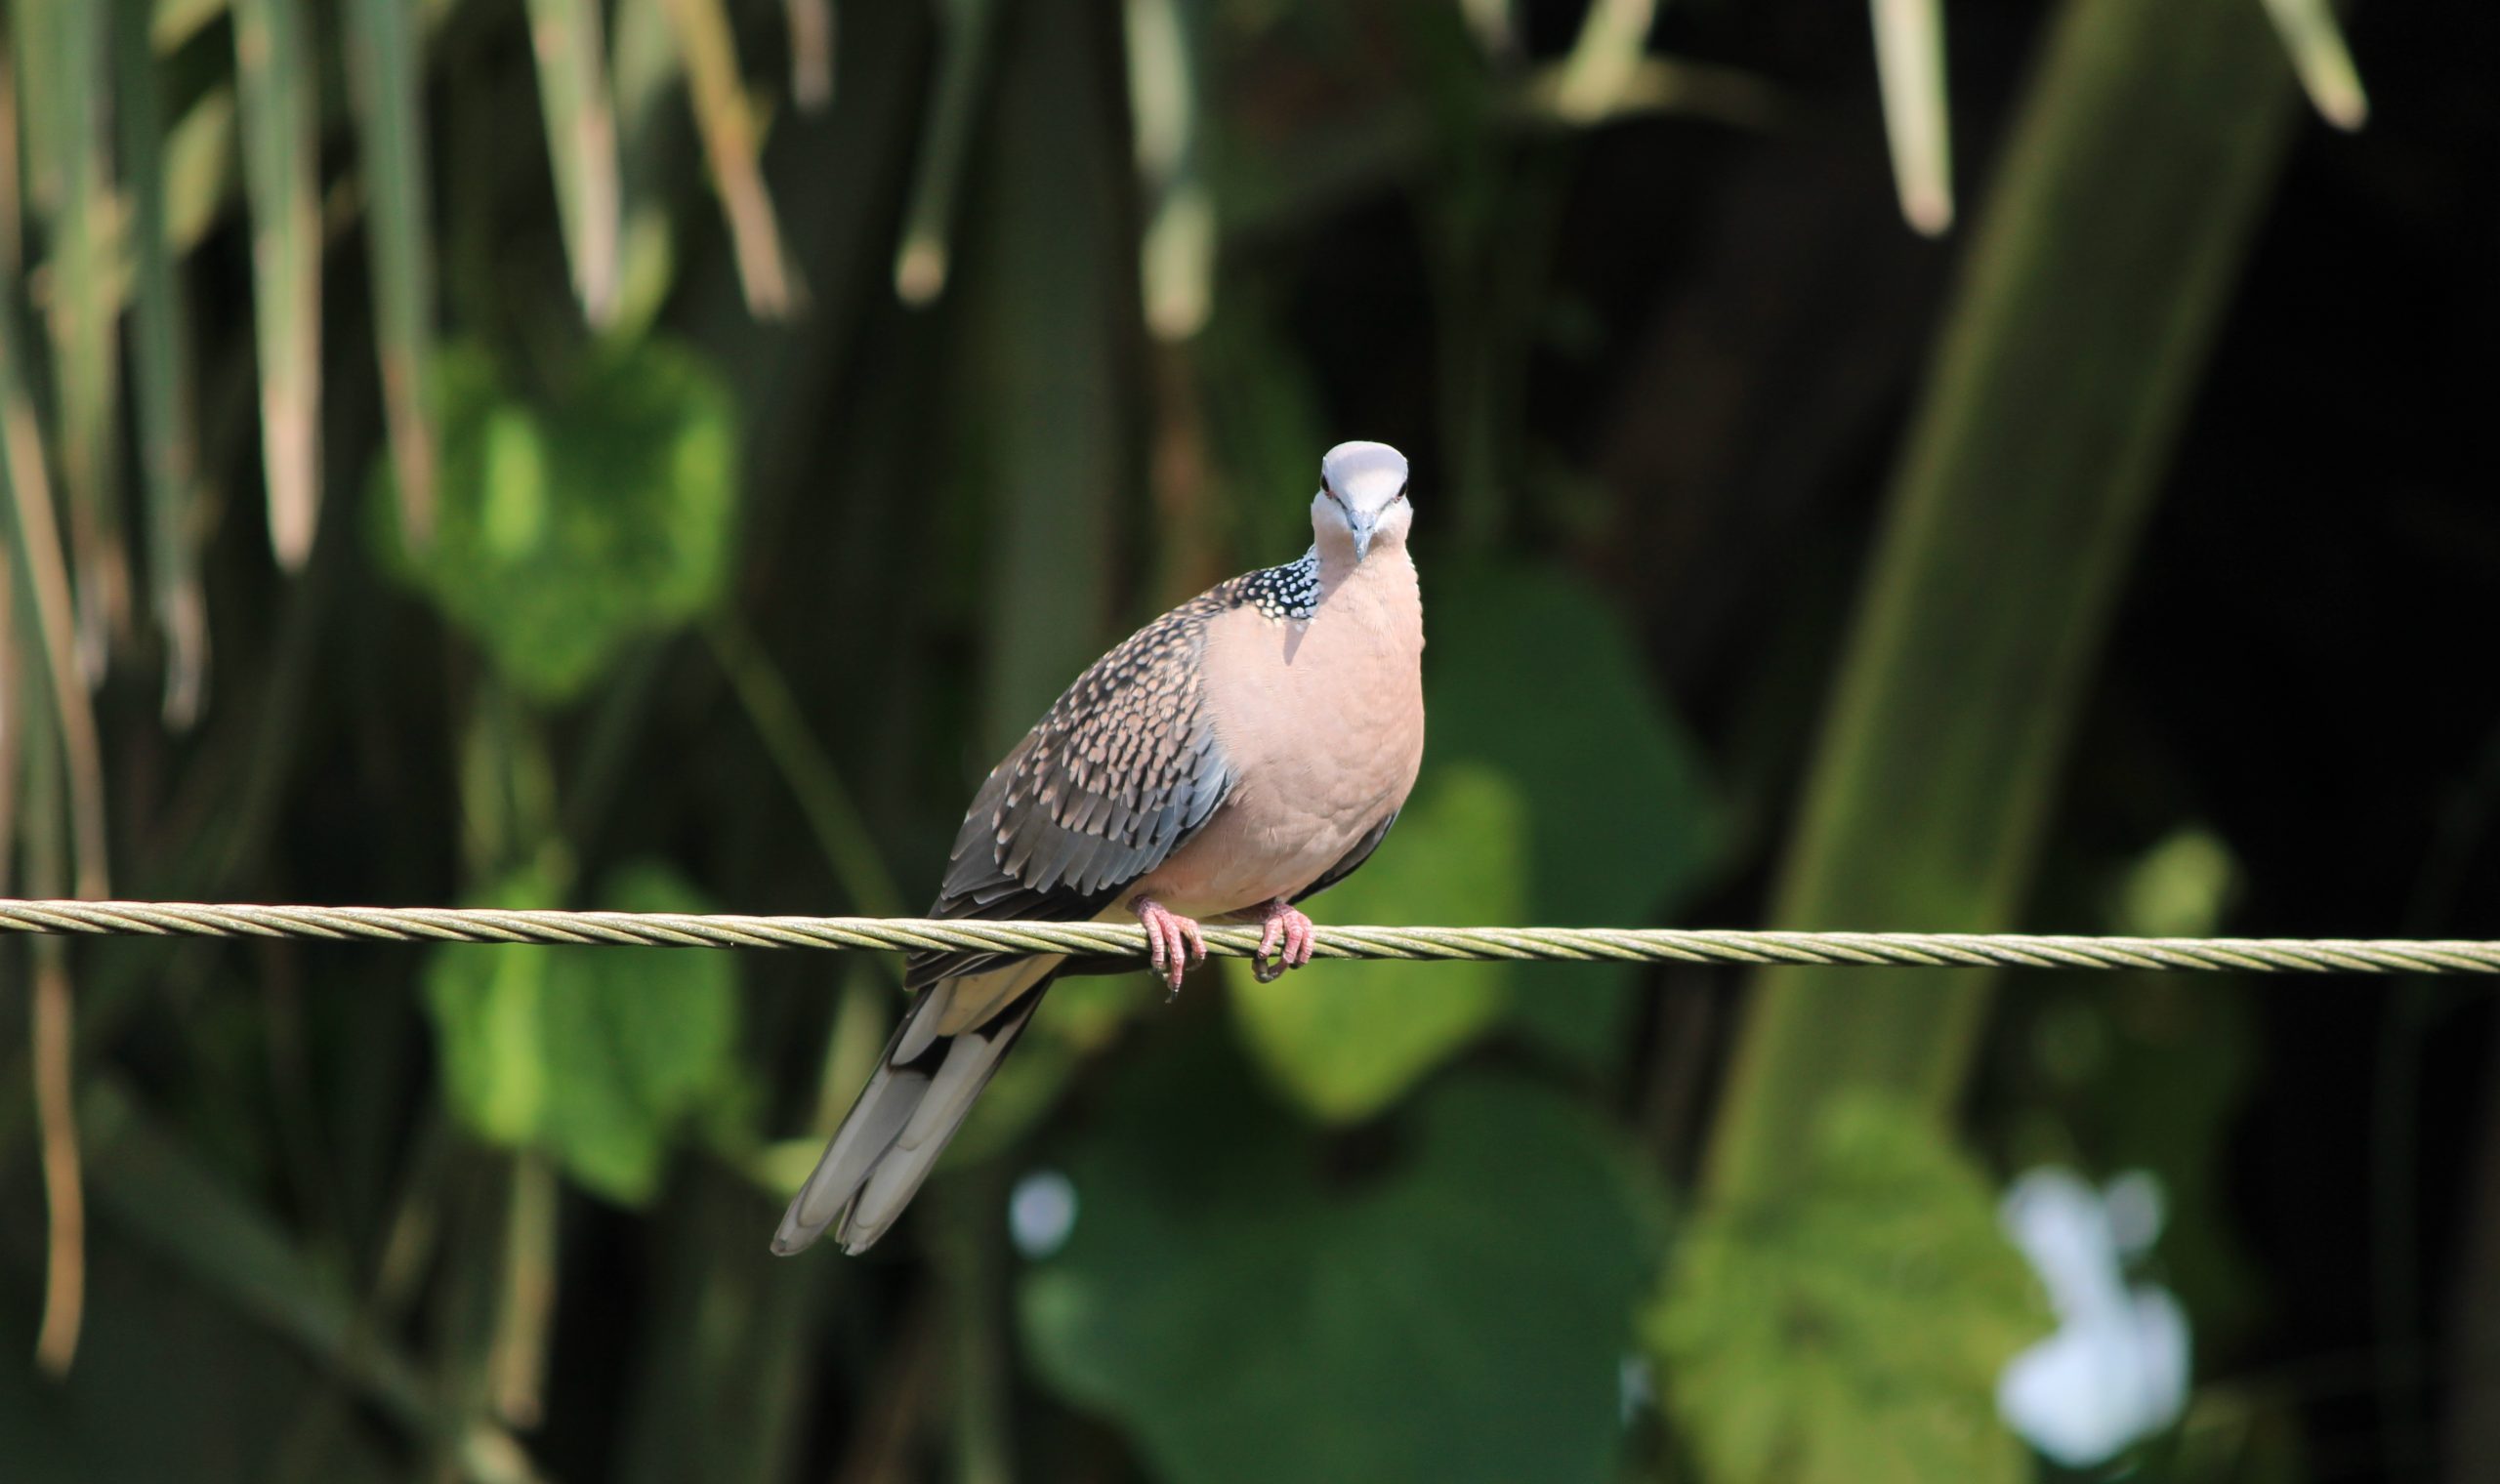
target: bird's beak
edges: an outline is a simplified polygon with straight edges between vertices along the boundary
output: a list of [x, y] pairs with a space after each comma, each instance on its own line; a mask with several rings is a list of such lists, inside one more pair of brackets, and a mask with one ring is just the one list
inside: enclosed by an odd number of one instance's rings
[[1358, 562], [1366, 558], [1375, 534], [1376, 516], [1349, 512], [1348, 520], [1352, 531], [1356, 557]]

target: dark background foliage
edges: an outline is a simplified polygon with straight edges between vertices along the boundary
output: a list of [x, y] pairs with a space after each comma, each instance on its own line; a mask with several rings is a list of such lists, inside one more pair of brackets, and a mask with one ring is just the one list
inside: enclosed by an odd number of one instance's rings
[[[1413, 457], [1431, 640], [1429, 768], [1397, 835], [1319, 919], [2500, 937], [2500, 709], [2485, 683], [2500, 526], [2477, 434], [2491, 392], [2500, 16], [2461, 0], [2349, 10], [2371, 117], [2343, 133], [2306, 112], [2257, 0], [1960, 0], [1943, 11], [1959, 222], [1933, 239], [1902, 224], [1865, 8], [1807, 0], [1692, 0], [1608, 54], [1579, 3], [579, 0], [10, 6], [5, 338], [10, 625], [0, 631], [0, 886], [187, 899], [908, 912], [923, 904], [972, 783], [1088, 658], [1208, 581], [1298, 554], [1315, 459], [1341, 437], [1385, 438]], [[2180, 1481], [2486, 1477], [2500, 1463], [2500, 1109], [2487, 993], [2468, 982], [2018, 974], [1995, 980], [1329, 964], [1265, 992], [1217, 970], [1168, 1006], [1137, 976], [1066, 982], [911, 1216], [870, 1258], [766, 1257], [772, 1217], [885, 1036], [894, 966], [819, 955], [109, 942], [7, 952], [0, 982], [0, 1472], [17, 1478], [2061, 1478], [1995, 1420], [1993, 1378], [2053, 1321], [1992, 1214], [2008, 1179], [2042, 1163], [2160, 1179], [2168, 1220], [2133, 1276], [2176, 1293], [2195, 1337], [2186, 1412], [2104, 1467]], [[318, 305], [317, 537], [273, 555], [272, 346]], [[599, 101], [613, 107], [612, 272], [575, 176]], [[146, 378], [171, 367], [196, 456], [166, 478]], [[1647, 61], [1593, 116], [1559, 103], [1578, 62]], [[1012, 1242], [1008, 1204], [1071, 1189], [1073, 1228]], [[311, 233], [317, 285], [253, 250], [282, 223]], [[238, 29], [276, 19], [275, 69], [235, 82]], [[810, 93], [808, 21], [835, 17], [830, 102]], [[408, 81], [407, 133], [375, 127], [374, 75]], [[602, 65], [576, 98], [560, 60], [587, 18]], [[146, 214], [150, 128], [170, 216]], [[89, 763], [105, 834], [81, 832]]]

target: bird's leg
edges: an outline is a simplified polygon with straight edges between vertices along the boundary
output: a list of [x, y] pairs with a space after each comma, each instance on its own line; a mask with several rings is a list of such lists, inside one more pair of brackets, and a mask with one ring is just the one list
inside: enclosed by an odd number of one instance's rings
[[1147, 929], [1151, 949], [1150, 960], [1152, 969], [1164, 978], [1174, 995], [1180, 990], [1186, 966], [1204, 963], [1205, 949], [1198, 923], [1173, 913], [1147, 895], [1140, 894], [1127, 904]]
[[[1256, 909], [1255, 918], [1263, 929], [1260, 943], [1253, 961], [1254, 975], [1260, 983], [1271, 982], [1287, 969], [1302, 968], [1310, 962], [1315, 941], [1315, 929], [1312, 921], [1280, 896]], [[1267, 957], [1273, 951], [1277, 956], [1272, 966]]]

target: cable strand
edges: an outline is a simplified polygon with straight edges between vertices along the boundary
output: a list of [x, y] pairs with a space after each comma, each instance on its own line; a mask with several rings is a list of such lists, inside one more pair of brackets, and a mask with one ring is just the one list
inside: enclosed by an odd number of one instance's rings
[[[1320, 929], [1314, 954], [1329, 959], [1524, 961], [2197, 971], [2396, 973], [2500, 973], [2500, 941], [2099, 937], [2062, 935], [1642, 928], [1329, 926]], [[0, 934], [117, 935], [598, 946], [1042, 953], [1144, 959], [1148, 948], [1144, 928], [1128, 924], [523, 910], [0, 899]], [[1257, 949], [1257, 928], [1210, 926], [1203, 934], [1211, 955], [1251, 958]]]

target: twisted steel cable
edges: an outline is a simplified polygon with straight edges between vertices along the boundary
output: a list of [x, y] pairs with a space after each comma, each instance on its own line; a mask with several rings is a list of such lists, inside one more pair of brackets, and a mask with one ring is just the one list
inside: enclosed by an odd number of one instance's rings
[[[1551, 928], [1328, 927], [1320, 928], [1316, 956], [1347, 959], [1589, 962], [2369, 973], [2500, 973], [2500, 941], [2173, 938], [2015, 934]], [[692, 914], [0, 899], [0, 933], [277, 938], [602, 946], [1044, 952], [1143, 959], [1148, 950], [1144, 928], [1134, 925]], [[1259, 939], [1257, 928], [1209, 927], [1203, 935], [1210, 955], [1251, 958]]]

